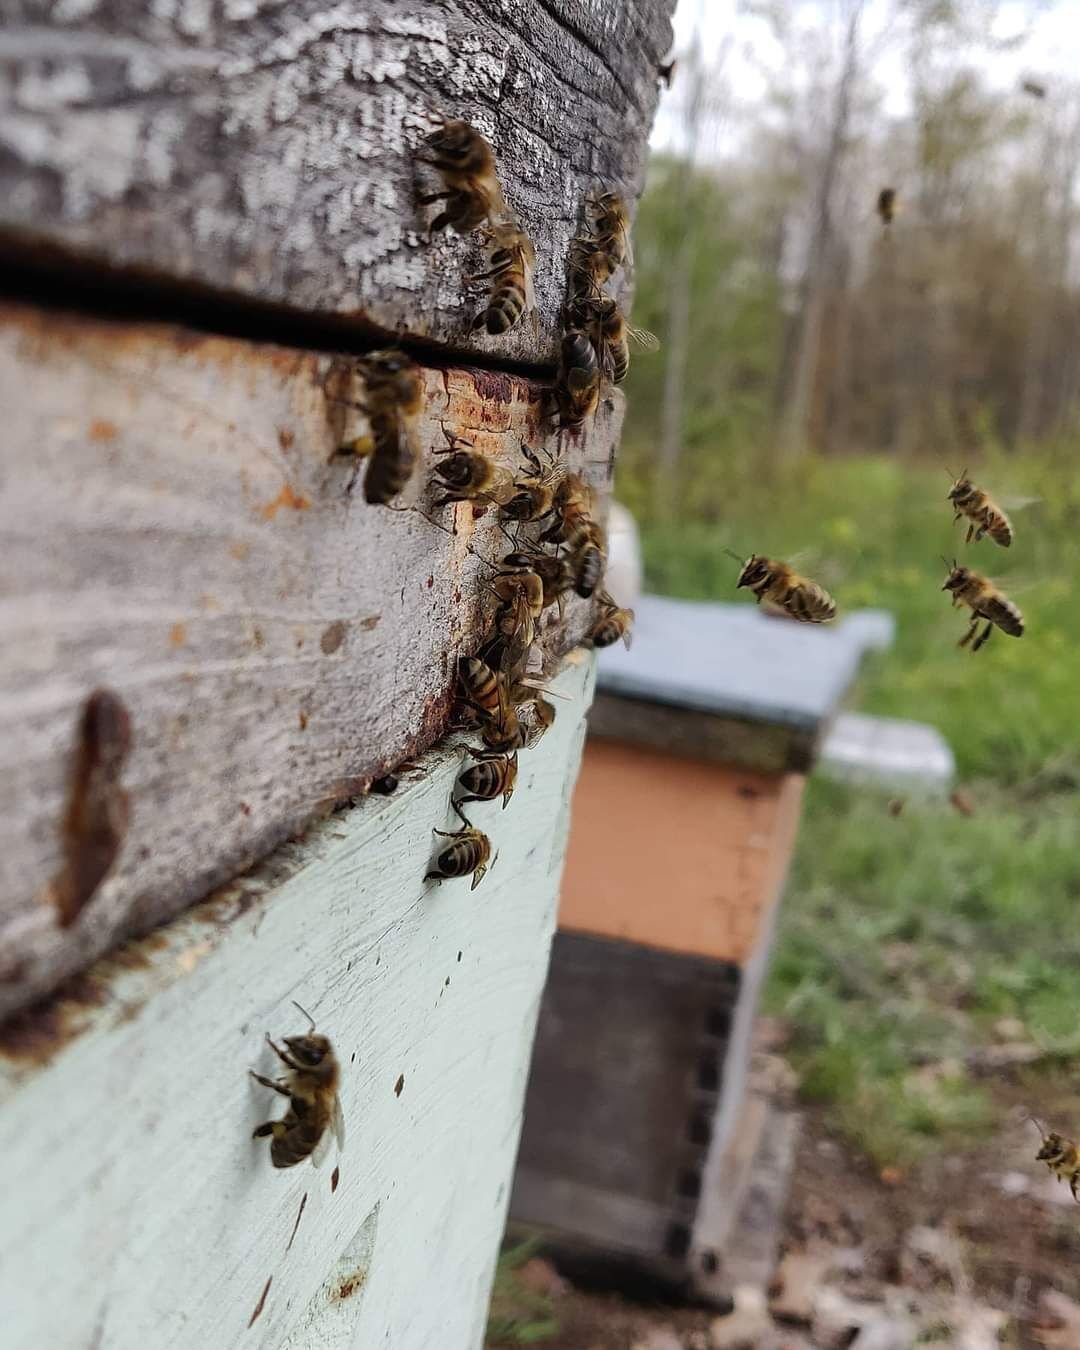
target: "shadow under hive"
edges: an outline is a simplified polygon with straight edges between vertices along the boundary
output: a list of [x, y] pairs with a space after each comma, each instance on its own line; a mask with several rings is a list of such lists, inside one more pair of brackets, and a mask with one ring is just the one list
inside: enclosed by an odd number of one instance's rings
[[591, 1242], [608, 1254], [646, 1262], [654, 1276], [679, 1284], [683, 1280], [722, 1083], [722, 1075], [740, 983], [738, 966], [571, 932], [559, 932], [555, 937], [550, 977], [543, 1000], [526, 1103], [527, 1128], [522, 1140], [511, 1208], [516, 1218], [565, 1234], [572, 1214], [574, 1246], [585, 1250]]

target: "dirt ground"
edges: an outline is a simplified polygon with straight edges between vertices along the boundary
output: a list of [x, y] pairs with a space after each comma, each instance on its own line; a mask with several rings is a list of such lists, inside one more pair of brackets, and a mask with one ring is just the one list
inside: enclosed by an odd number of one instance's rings
[[[796, 1263], [824, 1262], [825, 1270], [813, 1283], [833, 1285], [837, 1299], [902, 1308], [892, 1335], [820, 1329], [817, 1316], [792, 1309], [753, 1340], [729, 1342], [715, 1310], [638, 1304], [624, 1297], [553, 1285], [558, 1334], [537, 1342], [556, 1350], [707, 1350], [740, 1343], [762, 1350], [806, 1350], [819, 1346], [948, 1346], [968, 1350], [995, 1345], [1035, 1348], [1050, 1345], [1080, 1348], [1080, 1296], [1080, 1205], [1034, 1159], [1039, 1137], [1022, 1115], [1031, 1106], [1031, 1092], [1015, 1082], [994, 1084], [1001, 1133], [935, 1154], [908, 1174], [877, 1174], [830, 1133], [823, 1112], [805, 1110], [781, 1248]], [[533, 1272], [543, 1286], [543, 1262]], [[766, 1293], [776, 1309], [778, 1289]]]

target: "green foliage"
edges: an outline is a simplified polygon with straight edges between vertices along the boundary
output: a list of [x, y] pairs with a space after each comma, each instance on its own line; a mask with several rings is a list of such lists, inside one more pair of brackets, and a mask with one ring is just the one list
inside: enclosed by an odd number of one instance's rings
[[486, 1346], [495, 1347], [537, 1344], [553, 1338], [559, 1331], [559, 1322], [553, 1314], [552, 1300], [548, 1296], [528, 1290], [516, 1277], [515, 1272], [538, 1253], [541, 1244], [539, 1238], [529, 1238], [503, 1250], [498, 1261], [489, 1310], [485, 1341]]
[[648, 588], [691, 598], [735, 601], [736, 563], [723, 552], [809, 553], [802, 566], [834, 591], [842, 610], [874, 605], [892, 611], [898, 626], [896, 645], [867, 664], [855, 695], [860, 710], [934, 723], [951, 743], [976, 812], [969, 819], [943, 803], [907, 802], [900, 817], [891, 816], [881, 793], [812, 781], [771, 977], [769, 1003], [796, 1028], [795, 1056], [807, 1098], [831, 1104], [838, 1124], [878, 1163], [908, 1163], [929, 1145], [981, 1126], [990, 1107], [983, 1087], [970, 1081], [962, 1065], [1001, 1016], [1017, 1017], [1041, 1046], [1063, 1056], [1080, 1050], [1080, 930], [1073, 919], [1080, 891], [1076, 841], [1080, 754], [1080, 613], [1073, 602], [1073, 578], [1080, 574], [1080, 484], [1055, 452], [1013, 460], [993, 451], [970, 467], [974, 477], [1001, 492], [1042, 498], [1012, 515], [1017, 541], [1009, 552], [982, 542], [971, 556], [1010, 591], [1025, 613], [1028, 629], [1020, 641], [998, 634], [977, 656], [955, 647], [965, 623], [940, 589], [946, 556], [962, 553], [962, 526], [952, 524], [944, 468], [865, 457], [807, 461], [777, 484], [739, 483], [715, 524], [646, 525], [643, 536]]

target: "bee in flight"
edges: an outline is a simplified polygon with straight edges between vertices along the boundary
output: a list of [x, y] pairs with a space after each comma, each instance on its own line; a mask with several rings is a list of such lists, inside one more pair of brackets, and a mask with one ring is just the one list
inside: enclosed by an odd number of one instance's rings
[[[744, 563], [736, 584], [737, 588], [749, 587], [754, 593], [759, 604], [764, 600], [779, 608], [790, 617], [803, 622], [820, 623], [831, 621], [836, 615], [836, 603], [828, 592], [817, 583], [801, 575], [786, 563], [752, 554]], [[736, 554], [726, 550], [737, 561], [741, 561]]]
[[434, 833], [451, 841], [440, 848], [431, 871], [426, 874], [424, 879], [438, 881], [472, 875], [473, 879], [470, 889], [474, 890], [485, 874], [491, 858], [491, 843], [489, 837], [473, 827], [461, 810], [456, 800], [451, 799], [451, 805], [463, 823], [464, 829], [450, 832], [435, 829]]
[[365, 400], [356, 405], [367, 416], [371, 429], [370, 436], [357, 438], [341, 447], [341, 453], [372, 457], [364, 479], [365, 501], [384, 506], [407, 485], [418, 459], [415, 430], [423, 404], [423, 380], [419, 367], [400, 351], [384, 350], [372, 353], [356, 363], [365, 383]]
[[463, 120], [452, 119], [446, 121], [426, 138], [425, 144], [431, 157], [416, 155], [417, 161], [436, 168], [444, 180], [444, 190], [422, 195], [417, 199], [422, 206], [444, 201], [444, 208], [431, 223], [431, 232], [436, 233], [451, 224], [459, 233], [465, 233], [485, 225], [495, 226], [505, 222], [509, 214], [498, 178], [493, 148], [475, 128]]
[[886, 230], [892, 223], [898, 209], [898, 194], [896, 189], [892, 187], [885, 187], [880, 190], [877, 200], [876, 210]]
[[1077, 1190], [1080, 1179], [1080, 1150], [1074, 1142], [1055, 1132], [1046, 1133], [1039, 1121], [1033, 1117], [1027, 1116], [1040, 1132], [1041, 1144], [1035, 1160], [1045, 1162], [1050, 1172], [1060, 1180], [1068, 1181], [1073, 1199], [1080, 1201]]
[[954, 482], [947, 496], [954, 506], [954, 522], [965, 516], [969, 522], [965, 542], [979, 541], [987, 534], [994, 542], [1003, 547], [1009, 547], [1013, 539], [1013, 530], [1009, 518], [993, 500], [967, 477], [965, 471]]
[[285, 1049], [280, 1048], [267, 1034], [267, 1043], [290, 1071], [285, 1081], [271, 1079], [249, 1070], [255, 1081], [289, 1099], [289, 1107], [281, 1120], [265, 1122], [254, 1130], [253, 1137], [271, 1137], [271, 1161], [275, 1168], [291, 1167], [309, 1157], [318, 1167], [328, 1154], [331, 1138], [336, 1138], [339, 1150], [344, 1148], [344, 1125], [338, 1092], [340, 1073], [338, 1061], [327, 1036], [316, 1034], [314, 1021], [300, 1005], [294, 1004], [310, 1024], [308, 1034], [284, 1038]]
[[1024, 634], [1024, 621], [1020, 609], [985, 577], [971, 569], [958, 565], [954, 559], [942, 590], [951, 592], [953, 606], [966, 605], [972, 612], [969, 629], [957, 644], [962, 647], [972, 642], [980, 621], [985, 620], [987, 625], [972, 644], [972, 651], [977, 651], [989, 638], [995, 625], [1008, 635], [1018, 637]]
[[466, 794], [456, 799], [462, 804], [475, 801], [490, 801], [501, 795], [504, 810], [515, 791], [518, 769], [517, 751], [508, 755], [474, 750], [466, 746], [467, 751], [477, 762], [462, 770], [457, 779], [457, 786], [463, 788]]
[[601, 590], [598, 595], [599, 615], [586, 635], [586, 640], [597, 648], [604, 648], [612, 645], [621, 639], [629, 650], [631, 644], [634, 613], [631, 609], [619, 607], [608, 592]]
[[490, 335], [501, 335], [513, 328], [524, 314], [536, 314], [536, 304], [533, 279], [535, 267], [535, 249], [529, 237], [516, 223], [504, 223], [492, 227], [489, 232], [491, 245], [490, 270], [475, 276], [471, 280], [492, 280], [489, 302], [473, 323], [474, 330], [485, 329]]

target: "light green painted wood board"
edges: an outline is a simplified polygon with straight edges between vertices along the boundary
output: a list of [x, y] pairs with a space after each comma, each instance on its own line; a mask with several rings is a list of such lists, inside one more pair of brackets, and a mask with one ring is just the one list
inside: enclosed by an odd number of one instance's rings
[[[7, 1026], [0, 1048], [0, 1150], [6, 1173], [0, 1267], [4, 1350], [229, 1350], [371, 1349], [479, 1350], [517, 1143], [534, 1027], [555, 920], [569, 809], [592, 685], [592, 663], [578, 654], [558, 677], [558, 720], [538, 746], [521, 754], [519, 785], [509, 808], [474, 803], [474, 823], [490, 833], [499, 858], [475, 892], [465, 880], [425, 884], [434, 827], [451, 828], [446, 802], [462, 753], [446, 745], [422, 759], [421, 772], [389, 798], [371, 798], [320, 823], [257, 870], [151, 936], [101, 963], [37, 1025], [31, 1013]], [[291, 999], [308, 1007], [342, 1058], [348, 1138], [336, 1193], [331, 1193], [330, 1163], [276, 1172], [251, 1128], [280, 1109], [246, 1072], [273, 1070], [263, 1036], [304, 1030]], [[269, 1278], [261, 1313], [248, 1327]]]

